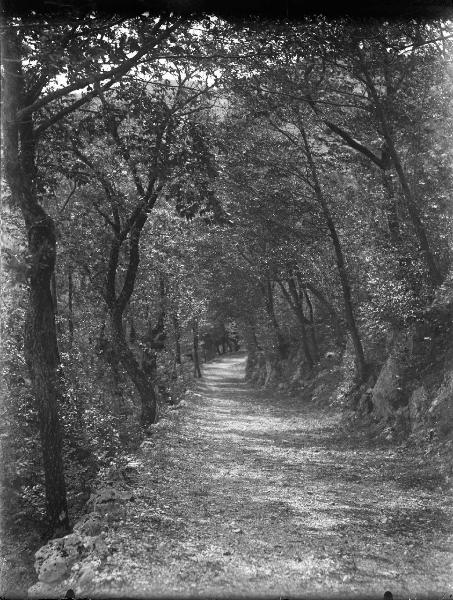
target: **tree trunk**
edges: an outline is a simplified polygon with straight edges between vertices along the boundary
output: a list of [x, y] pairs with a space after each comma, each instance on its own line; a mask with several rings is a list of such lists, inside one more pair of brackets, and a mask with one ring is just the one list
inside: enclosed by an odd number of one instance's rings
[[316, 332], [316, 326], [314, 320], [314, 315], [313, 306], [308, 293], [306, 289], [304, 289], [304, 296], [308, 307], [309, 315], [308, 319], [310, 322], [309, 330], [313, 349], [313, 356], [315, 361], [318, 362], [320, 355]]
[[278, 354], [281, 359], [285, 359], [287, 356], [287, 352], [286, 345], [275, 314], [272, 287], [270, 279], [267, 276], [265, 284], [262, 287], [264, 294], [265, 306], [268, 317], [276, 338], [276, 349]]
[[135, 355], [129, 347], [125, 335], [122, 320], [122, 315], [117, 311], [111, 311], [110, 317], [114, 344], [120, 361], [134, 385], [139, 395], [141, 403], [141, 412], [140, 419], [141, 425], [145, 427], [156, 422], [157, 418], [157, 400], [153, 385], [144, 372], [140, 367]]
[[330, 212], [326, 212], [326, 219], [335, 250], [336, 260], [342, 288], [344, 301], [345, 315], [346, 320], [353, 344], [355, 352], [357, 372], [359, 380], [363, 380], [366, 376], [367, 368], [360, 336], [355, 320], [352, 299], [352, 295], [343, 254], [341, 246], [333, 221], [330, 217]]
[[351, 290], [343, 253], [341, 245], [328, 204], [323, 194], [319, 181], [316, 168], [306, 134], [303, 128], [300, 128], [303, 139], [310, 170], [312, 175], [315, 193], [317, 199], [321, 207], [329, 233], [333, 243], [337, 267], [340, 279], [343, 295], [346, 322], [350, 333], [354, 348], [355, 354], [355, 360], [358, 379], [361, 381], [365, 379], [367, 372], [367, 365], [365, 359], [362, 343], [354, 315]]
[[399, 156], [394, 143], [390, 124], [375, 85], [371, 77], [364, 58], [363, 53], [359, 45], [357, 45], [357, 52], [360, 62], [361, 67], [370, 95], [374, 102], [376, 114], [380, 122], [387, 150], [400, 182], [407, 210], [413, 225], [417, 239], [427, 267], [433, 287], [438, 287], [442, 282], [443, 278], [438, 267], [429, 243], [425, 228], [422, 222], [417, 205]]
[[[306, 326], [308, 320], [305, 316], [303, 308], [302, 299], [297, 290], [294, 279], [290, 276], [288, 283], [289, 291], [293, 299], [295, 311], [300, 323], [302, 331], [302, 337], [304, 352], [306, 356], [309, 368], [313, 370], [316, 359], [315, 353], [309, 348]], [[315, 350], [314, 346], [313, 350]]]
[[66, 490], [62, 449], [62, 431], [58, 408], [61, 398], [61, 375], [58, 371], [60, 363], [57, 345], [54, 309], [50, 286], [53, 256], [55, 251], [55, 240], [53, 234], [53, 224], [49, 219], [47, 228], [42, 226], [29, 232], [29, 249], [34, 261], [33, 269], [30, 280], [29, 303], [25, 327], [25, 357], [31, 377], [39, 417], [40, 433], [45, 481], [46, 511], [49, 522], [49, 533], [61, 528], [69, 530], [69, 518], [67, 509]]
[[164, 350], [166, 337], [165, 326], [166, 306], [166, 290], [162, 274], [159, 279], [160, 301], [158, 317], [154, 328], [150, 317], [148, 320], [147, 331], [146, 335], [143, 339], [145, 346], [143, 357], [142, 367], [150, 381], [156, 381], [157, 377], [157, 364], [158, 354]]
[[296, 275], [300, 286], [308, 289], [322, 306], [326, 309], [329, 314], [335, 334], [337, 347], [341, 347], [344, 343], [345, 338], [343, 324], [337, 312], [321, 291], [310, 283], [303, 280], [299, 272]]
[[130, 317], [129, 322], [129, 341], [131, 344], [135, 344], [137, 340], [137, 338], [134, 321], [133, 317]]
[[172, 317], [173, 325], [175, 340], [175, 361], [176, 365], [181, 365], [181, 346], [180, 339], [181, 337], [180, 326], [177, 314], [173, 311]]
[[282, 282], [278, 282], [284, 296], [297, 318], [301, 329], [301, 335], [302, 347], [309, 370], [312, 371], [314, 367], [314, 362], [307, 339], [306, 324], [307, 320], [304, 314], [297, 291], [294, 285], [294, 281], [290, 278], [292, 282], [292, 286], [288, 282], [290, 291], [286, 290]]
[[46, 510], [50, 534], [56, 530], [68, 530], [69, 526], [62, 449], [62, 429], [59, 417], [58, 406], [61, 397], [60, 362], [57, 344], [54, 305], [52, 297], [51, 283], [55, 268], [56, 242], [54, 223], [38, 202], [35, 181], [36, 172], [35, 161], [35, 144], [32, 120], [30, 116], [24, 121], [18, 121], [16, 116], [23, 104], [23, 76], [20, 58], [20, 44], [13, 29], [6, 27], [2, 34], [3, 80], [3, 143], [6, 179], [15, 204], [20, 207], [27, 231], [30, 262], [29, 302], [25, 327], [25, 357], [30, 374], [39, 421], [43, 463], [45, 479]]
[[390, 238], [391, 243], [396, 246], [400, 243], [401, 239], [400, 225], [398, 216], [396, 196], [392, 178], [389, 172], [382, 170], [382, 177], [384, 188], [386, 192], [386, 206], [385, 206], [387, 217], [387, 221]]
[[73, 308], [73, 284], [72, 269], [70, 268], [68, 275], [68, 321], [69, 343], [69, 347], [71, 348], [73, 344], [74, 336], [74, 331]]
[[253, 322], [244, 322], [242, 329], [244, 339], [247, 352], [246, 373], [246, 378], [250, 378], [254, 375], [255, 369], [258, 363], [258, 345], [256, 337], [255, 326]]
[[194, 373], [195, 378], [201, 378], [202, 376], [200, 367], [199, 352], [199, 338], [198, 323], [197, 319], [194, 319], [192, 324], [193, 336], [193, 351]]

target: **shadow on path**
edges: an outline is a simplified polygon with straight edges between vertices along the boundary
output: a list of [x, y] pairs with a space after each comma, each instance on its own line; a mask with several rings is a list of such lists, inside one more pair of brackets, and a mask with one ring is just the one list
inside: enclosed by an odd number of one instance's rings
[[112, 582], [108, 592], [148, 597], [159, 596], [256, 596], [261, 595], [309, 597], [381, 597], [388, 588], [396, 598], [448, 597], [453, 591], [451, 498], [437, 486], [435, 478], [423, 478], [423, 467], [409, 454], [386, 445], [372, 444], [353, 432], [347, 434], [339, 428], [339, 414], [272, 392], [254, 389], [243, 381], [245, 356], [237, 354], [204, 365], [203, 377], [189, 406], [179, 413], [178, 423], [154, 439], [152, 448], [142, 456], [141, 484], [124, 524], [118, 530], [118, 553], [112, 561], [122, 573], [121, 583]]

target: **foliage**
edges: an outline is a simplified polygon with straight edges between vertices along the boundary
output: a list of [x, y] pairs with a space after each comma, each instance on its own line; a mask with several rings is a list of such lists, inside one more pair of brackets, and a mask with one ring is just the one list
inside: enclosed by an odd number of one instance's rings
[[[364, 352], [362, 378], [384, 363], [393, 334], [422, 321], [451, 265], [450, 152], [452, 141], [450, 36], [448, 23], [355, 24], [345, 21], [271, 25], [246, 23], [241, 28], [210, 17], [194, 24], [179, 18], [148, 19], [141, 17], [115, 21], [96, 18], [66, 24], [45, 22], [40, 29], [14, 20], [8, 25], [20, 42], [26, 98], [18, 109], [23, 118], [33, 114], [34, 139], [33, 182], [37, 205], [55, 224], [57, 248], [52, 288], [59, 356], [58, 373], [63, 386], [58, 405], [64, 433], [63, 452], [71, 509], [80, 507], [97, 472], [138, 445], [143, 434], [138, 425], [143, 392], [133, 375], [138, 373], [162, 404], [176, 404], [190, 385], [196, 349], [207, 359], [229, 348], [246, 347], [254, 379], [269, 384], [291, 376], [296, 384], [311, 378], [328, 363], [328, 354], [340, 354], [351, 337], [359, 367], [360, 350]], [[22, 337], [31, 271], [37, 263], [25, 241], [33, 230], [31, 217], [12, 192], [6, 199], [9, 242], [4, 252], [8, 285], [3, 306], [4, 374], [9, 397], [4, 411], [8, 425], [8, 483], [18, 507], [16, 515], [44, 516], [43, 484], [36, 396], [25, 362]]]

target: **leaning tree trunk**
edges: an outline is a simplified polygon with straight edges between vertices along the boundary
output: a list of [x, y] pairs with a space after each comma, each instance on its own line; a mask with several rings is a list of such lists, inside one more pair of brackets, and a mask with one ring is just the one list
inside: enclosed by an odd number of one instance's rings
[[343, 346], [345, 339], [343, 325], [339, 316], [334, 308], [321, 291], [309, 282], [303, 280], [299, 272], [296, 275], [300, 288], [305, 288], [311, 292], [321, 306], [326, 310], [329, 315], [332, 327], [334, 332], [336, 344], [339, 348]]
[[355, 319], [350, 284], [342, 248], [330, 210], [320, 185], [316, 168], [306, 134], [304, 128], [300, 129], [304, 143], [307, 158], [313, 181], [315, 194], [320, 206], [333, 244], [338, 272], [343, 293], [345, 316], [346, 321], [352, 341], [355, 353], [355, 361], [358, 379], [361, 381], [364, 380], [367, 373], [367, 365], [365, 359], [363, 348], [359, 332]]
[[45, 483], [46, 509], [50, 535], [57, 529], [67, 530], [69, 526], [62, 449], [62, 429], [59, 417], [58, 406], [61, 392], [60, 365], [57, 343], [55, 318], [51, 287], [51, 283], [55, 268], [56, 242], [54, 223], [39, 204], [35, 185], [36, 177], [35, 157], [36, 152], [32, 117], [18, 121], [17, 114], [24, 104], [24, 82], [20, 54], [20, 43], [13, 28], [6, 28], [2, 35], [3, 93], [2, 122], [5, 175], [15, 205], [19, 207], [23, 216], [28, 238], [29, 264], [29, 300], [25, 328], [25, 358], [30, 373], [36, 409], [38, 413]]
[[342, 249], [341, 244], [328, 208], [325, 202], [323, 209], [335, 252], [337, 266], [343, 294], [345, 315], [346, 321], [353, 345], [355, 354], [357, 374], [360, 381], [364, 380], [367, 372], [367, 367], [362, 344], [358, 328], [356, 323], [354, 314], [351, 290]]
[[[122, 232], [118, 229], [113, 234], [111, 240], [107, 274], [105, 282], [104, 297], [109, 315], [113, 341], [119, 359], [137, 391], [141, 402], [141, 408], [140, 423], [145, 427], [156, 422], [158, 415], [158, 409], [157, 398], [152, 381], [137, 360], [126, 339], [123, 322], [123, 314], [134, 290], [140, 259], [139, 247], [140, 235], [147, 218], [147, 213], [139, 210], [130, 228]], [[129, 234], [129, 253], [128, 262], [121, 290], [117, 296], [116, 289], [116, 281], [121, 247], [126, 240]]]
[[293, 287], [289, 286], [290, 292], [285, 288], [283, 282], [278, 281], [279, 285], [284, 297], [298, 319], [301, 331], [301, 337], [302, 347], [308, 368], [311, 374], [314, 367], [314, 361], [308, 342], [306, 328], [305, 326], [307, 321], [303, 312], [303, 309], [293, 283]]
[[152, 381], [147, 376], [129, 346], [127, 342], [123, 326], [122, 315], [116, 311], [112, 311], [110, 315], [113, 340], [118, 357], [120, 361], [139, 394], [141, 405], [140, 423], [144, 427], [148, 426], [156, 422], [158, 411], [157, 400]]

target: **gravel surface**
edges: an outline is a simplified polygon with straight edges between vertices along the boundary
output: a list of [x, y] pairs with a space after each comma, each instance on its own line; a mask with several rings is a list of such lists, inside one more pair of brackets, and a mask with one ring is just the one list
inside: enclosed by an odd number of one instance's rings
[[108, 596], [200, 596], [209, 597], [270, 596], [275, 598], [308, 597], [381, 597], [389, 589], [395, 598], [452, 598], [453, 591], [452, 498], [422, 459], [407, 449], [369, 441], [364, 434], [340, 428], [340, 415], [298, 398], [252, 388], [243, 381], [245, 356], [232, 355], [204, 365], [204, 378], [191, 401], [151, 436], [138, 458], [139, 480], [135, 487], [135, 501], [128, 503], [127, 513], [113, 524], [107, 540], [111, 554], [98, 568], [97, 589]]

